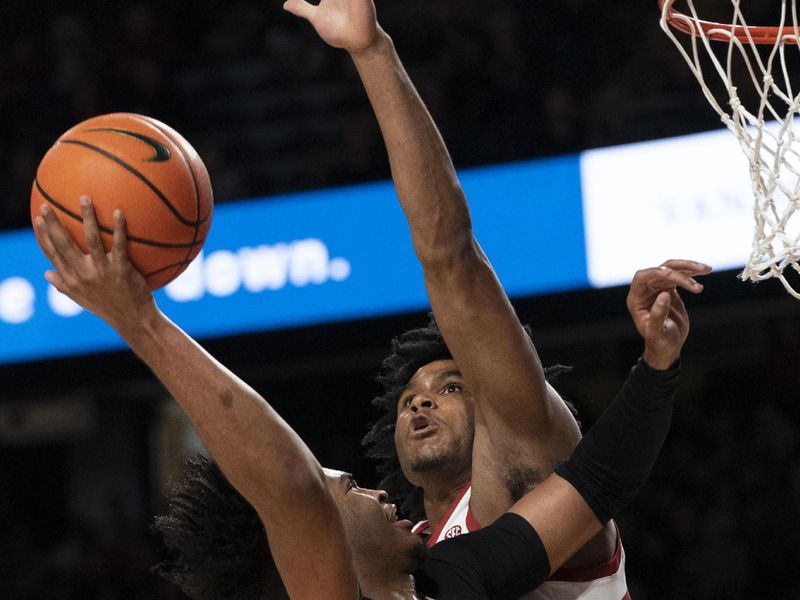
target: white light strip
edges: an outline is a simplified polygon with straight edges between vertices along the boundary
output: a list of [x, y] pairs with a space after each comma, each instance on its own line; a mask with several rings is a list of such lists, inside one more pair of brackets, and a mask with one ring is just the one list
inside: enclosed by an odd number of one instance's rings
[[718, 270], [743, 267], [749, 255], [753, 228], [753, 202], [747, 162], [738, 145], [726, 129], [714, 132], [589, 151], [581, 154], [581, 173], [588, 276], [593, 287], [606, 287], [628, 283], [637, 269], [658, 264], [669, 258], [688, 258], [708, 263]]

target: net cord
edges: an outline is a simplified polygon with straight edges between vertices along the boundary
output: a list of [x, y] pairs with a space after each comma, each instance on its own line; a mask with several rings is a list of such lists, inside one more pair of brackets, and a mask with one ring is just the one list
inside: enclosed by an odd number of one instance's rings
[[[737, 138], [749, 162], [754, 199], [754, 215], [755, 225], [751, 255], [740, 278], [756, 281], [777, 277], [791, 295], [800, 300], [800, 293], [785, 279], [784, 270], [789, 267], [800, 273], [800, 234], [794, 238], [786, 233], [791, 218], [800, 207], [800, 154], [794, 147], [795, 138], [793, 126], [795, 114], [800, 110], [800, 96], [793, 93], [786, 57], [786, 45], [799, 48], [800, 34], [797, 16], [797, 0], [791, 0], [791, 23], [788, 33], [786, 25], [787, 0], [782, 0], [780, 25], [774, 42], [765, 62], [759, 53], [754, 39], [741, 11], [740, 0], [732, 0], [733, 16], [731, 25], [708, 28], [703, 27], [692, 0], [687, 0], [690, 15], [671, 10], [675, 0], [668, 0], [662, 4], [661, 27], [677, 48], [697, 80], [706, 99], [725, 125]], [[754, 115], [741, 102], [737, 88], [732, 82], [735, 56], [741, 57], [760, 98], [758, 109]], [[700, 55], [708, 57], [728, 93], [729, 112], [722, 107], [707, 85]], [[680, 21], [680, 30], [690, 30], [691, 55], [674, 34], [669, 20]], [[728, 39], [724, 66], [714, 50], [712, 40]], [[785, 93], [775, 81], [772, 75], [776, 57], [780, 64], [779, 77], [785, 86]], [[775, 201], [776, 194], [782, 194], [788, 202], [782, 211]], [[787, 113], [781, 113], [774, 103], [777, 99], [789, 107]], [[765, 116], [778, 122], [777, 131], [770, 131]], [[781, 173], [793, 176], [794, 184], [787, 184], [781, 177]], [[744, 31], [744, 43], [740, 38]]]

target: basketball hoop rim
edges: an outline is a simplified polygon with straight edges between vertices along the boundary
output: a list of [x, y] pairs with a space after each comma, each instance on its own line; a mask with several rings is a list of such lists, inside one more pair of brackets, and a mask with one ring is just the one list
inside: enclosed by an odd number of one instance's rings
[[[672, 7], [676, 0], [659, 0], [658, 4], [662, 14], [662, 20], [669, 24], [673, 29], [692, 36], [700, 37], [700, 30], [708, 40], [729, 42], [732, 36], [744, 43], [767, 44], [774, 45], [783, 31], [784, 43], [797, 44], [798, 40], [793, 31], [794, 27], [762, 26], [746, 26], [721, 23], [696, 19]], [[689, 21], [694, 25], [689, 25]]]

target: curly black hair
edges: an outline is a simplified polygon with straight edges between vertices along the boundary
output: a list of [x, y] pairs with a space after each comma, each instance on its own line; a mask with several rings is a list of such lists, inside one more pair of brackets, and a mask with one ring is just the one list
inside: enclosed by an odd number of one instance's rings
[[272, 558], [264, 527], [256, 511], [227, 480], [216, 463], [202, 454], [187, 461], [180, 481], [170, 489], [167, 510], [155, 518], [154, 529], [163, 536], [164, 543], [172, 556], [154, 567], [155, 572], [178, 586], [193, 600], [289, 600]]
[[[394, 435], [397, 413], [397, 404], [405, 386], [416, 371], [425, 364], [438, 360], [453, 359], [432, 314], [427, 325], [409, 330], [392, 340], [391, 352], [384, 360], [377, 381], [384, 387], [384, 393], [372, 400], [372, 404], [386, 412], [373, 424], [361, 443], [368, 448], [366, 456], [377, 461], [377, 470], [382, 479], [378, 486], [389, 494], [389, 499], [400, 507], [405, 517], [417, 521], [425, 518], [422, 489], [415, 486], [407, 480], [402, 471], [396, 449]], [[545, 377], [552, 383], [557, 377], [572, 368], [562, 365], [556, 365], [545, 369]], [[523, 326], [529, 337], [533, 335], [529, 325]], [[566, 402], [573, 414], [578, 414], [573, 405]]]

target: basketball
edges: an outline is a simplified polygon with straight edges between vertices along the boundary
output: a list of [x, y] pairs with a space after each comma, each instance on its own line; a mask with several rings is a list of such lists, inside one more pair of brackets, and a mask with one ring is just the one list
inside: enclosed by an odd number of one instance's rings
[[88, 253], [83, 230], [79, 200], [84, 195], [92, 198], [104, 247], [109, 252], [113, 236], [113, 213], [120, 208], [126, 219], [129, 257], [134, 267], [145, 277], [150, 288], [154, 290], [164, 286], [182, 273], [201, 250], [210, 226], [213, 209], [213, 194], [208, 173], [200, 157], [190, 144], [172, 128], [150, 117], [129, 113], [114, 113], [91, 118], [76, 125], [60, 136], [44, 156], [38, 167], [31, 191], [31, 218], [38, 216], [41, 204], [48, 203], [79, 247]]

